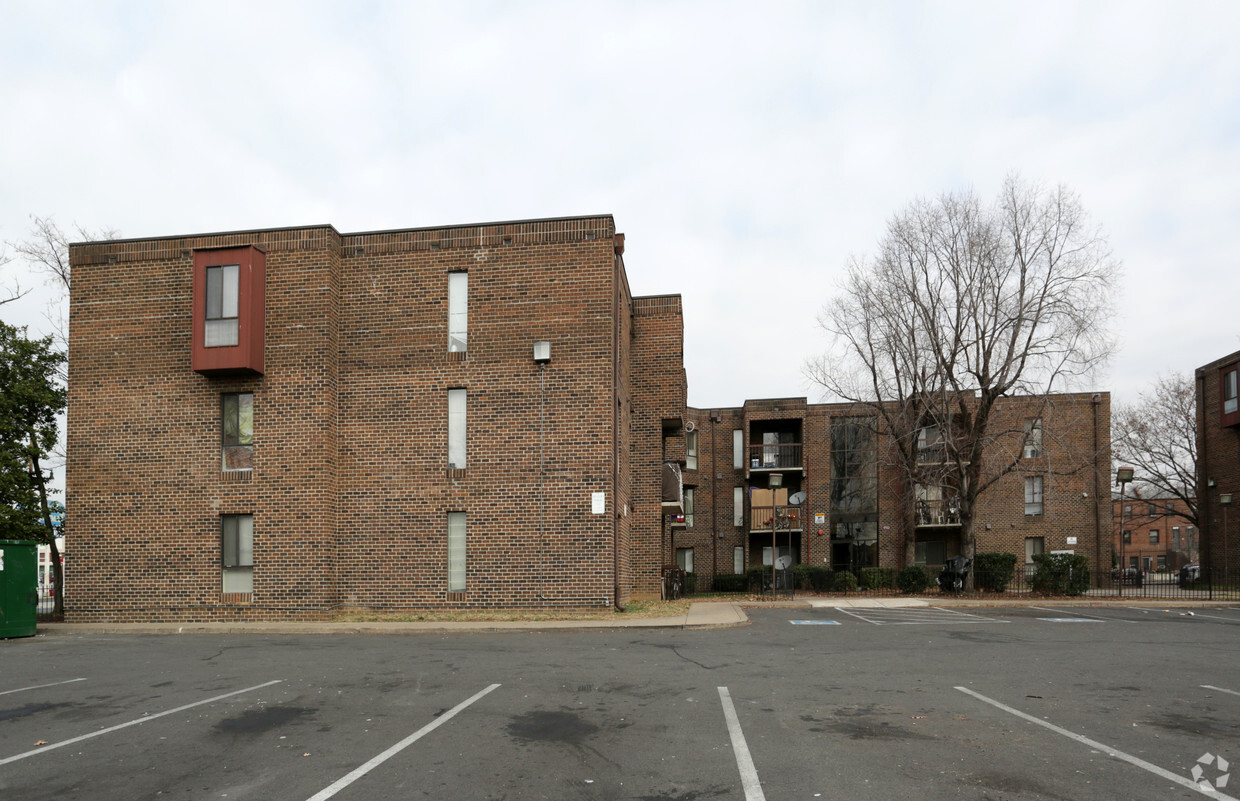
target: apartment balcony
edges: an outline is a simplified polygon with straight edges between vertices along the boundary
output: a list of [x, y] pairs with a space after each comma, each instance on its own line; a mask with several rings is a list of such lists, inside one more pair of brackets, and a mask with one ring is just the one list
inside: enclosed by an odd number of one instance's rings
[[805, 514], [803, 509], [796, 507], [782, 507], [758, 506], [750, 508], [750, 533], [771, 532], [773, 524], [776, 531], [785, 532], [802, 532]]
[[803, 447], [801, 443], [781, 443], [771, 444], [752, 445], [749, 449], [749, 472], [792, 471], [803, 471]]
[[918, 528], [936, 527], [949, 528], [960, 528], [959, 502], [954, 500], [929, 500], [923, 499], [916, 502], [915, 521]]

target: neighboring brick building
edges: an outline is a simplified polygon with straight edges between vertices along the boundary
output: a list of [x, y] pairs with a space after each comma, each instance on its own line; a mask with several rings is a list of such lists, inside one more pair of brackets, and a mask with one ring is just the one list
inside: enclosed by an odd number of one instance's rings
[[1136, 568], [1146, 572], [1163, 570], [1174, 571], [1186, 564], [1199, 561], [1200, 555], [1200, 541], [1197, 529], [1191, 520], [1185, 516], [1188, 511], [1183, 501], [1170, 497], [1144, 496], [1130, 489], [1122, 501], [1118, 495], [1113, 495], [1113, 513], [1112, 546], [1115, 566]]
[[[909, 524], [902, 499], [909, 490], [882, 435], [874, 441], [862, 408], [845, 404], [809, 404], [805, 398], [750, 400], [741, 408], [689, 409], [691, 456], [699, 468], [684, 471], [686, 506], [692, 505], [692, 515], [671, 529], [668, 546], [683, 566], [691, 562], [699, 577], [739, 571], [751, 565], [769, 564], [773, 537], [777, 555], [796, 563], [826, 564], [835, 569], [904, 566], [903, 534]], [[1056, 395], [1046, 406], [1037, 398], [1002, 398], [992, 417], [996, 451], [1021, 454], [1016, 469], [979, 497], [974, 516], [977, 551], [1010, 551], [1031, 564], [1033, 553], [1070, 550], [1088, 556], [1094, 569], [1108, 569], [1110, 440], [1109, 394]], [[947, 483], [915, 488], [914, 520], [915, 562], [934, 566], [961, 552], [961, 529], [956, 495]], [[807, 499], [797, 508], [776, 509], [800, 491]], [[1032, 438], [1024, 435], [1029, 419], [1041, 422]], [[770, 489], [770, 474], [780, 475], [780, 488]], [[780, 515], [772, 535], [772, 517]], [[996, 462], [1009, 462], [996, 452]]]
[[1203, 567], [1236, 575], [1240, 569], [1240, 470], [1240, 355], [1237, 351], [1196, 370], [1198, 473], [1198, 514], [1204, 544], [1202, 558]]
[[[883, 440], [868, 439], [849, 405], [807, 404], [804, 398], [749, 401], [741, 409], [687, 409], [681, 296], [632, 297], [624, 267], [624, 240], [610, 215], [349, 234], [324, 226], [73, 244], [66, 523], [75, 543], [67, 613], [72, 620], [313, 619], [345, 610], [624, 605], [631, 597], [657, 595], [663, 565], [690, 562], [705, 589], [711, 576], [761, 562], [775, 507], [800, 490], [808, 502], [781, 515], [779, 555], [844, 568], [902, 564], [901, 532], [914, 524], [919, 562], [938, 563], [961, 547], [950, 489], [905, 487], [893, 476]], [[975, 516], [979, 550], [1077, 550], [1102, 567], [1109, 522], [1109, 397], [1104, 395], [1059, 395], [1045, 408], [1032, 398], [1003, 399], [995, 411], [995, 448], [1024, 449], [1030, 420], [1041, 419], [1037, 447], [980, 500]], [[909, 491], [917, 494], [917, 522], [901, 511]], [[767, 486], [774, 471], [785, 479], [775, 494]]]

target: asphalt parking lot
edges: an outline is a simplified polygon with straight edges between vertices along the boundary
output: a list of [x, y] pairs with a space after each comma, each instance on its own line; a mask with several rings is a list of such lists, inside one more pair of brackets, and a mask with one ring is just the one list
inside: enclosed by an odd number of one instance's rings
[[1059, 608], [1051, 605], [1000, 609], [750, 609], [750, 626], [710, 630], [629, 630], [381, 635], [55, 635], [0, 642], [0, 799], [251, 798], [295, 801], [415, 799], [1117, 799], [1232, 798], [1240, 784], [1219, 786], [1240, 750], [1240, 609]]

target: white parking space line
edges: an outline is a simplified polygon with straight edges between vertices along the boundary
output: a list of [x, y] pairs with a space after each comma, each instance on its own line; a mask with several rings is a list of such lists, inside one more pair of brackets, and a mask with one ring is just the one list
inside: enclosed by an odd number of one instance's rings
[[5, 695], [13, 693], [21, 692], [58, 686], [76, 682], [85, 681], [85, 678], [77, 678], [68, 680], [9, 690], [4, 691], [0, 691], [0, 695]]
[[1240, 692], [1224, 688], [1218, 687], [1211, 685], [1200, 685], [1200, 687], [1217, 691], [1233, 695], [1240, 696]]
[[1171, 782], [1209, 797], [1226, 801], [1240, 801], [1213, 788], [1207, 790], [1187, 777], [1178, 775], [1124, 752], [1070, 731], [989, 698], [962, 686], [957, 686], [955, 689], [1005, 712], [1064, 736], [1089, 747], [1143, 769]]
[[1107, 617], [1080, 612], [1074, 609], [1070, 610], [1057, 609], [1037, 606], [1031, 606], [1028, 608], [1042, 611], [1054, 613], [1058, 615], [1089, 618], [1101, 621], [1110, 621], [1134, 624], [1138, 622], [1121, 618]]
[[366, 774], [454, 717], [460, 712], [502, 685], [497, 683], [490, 685], [454, 707], [414, 733], [394, 745], [314, 795], [307, 801], [325, 801]]
[[765, 796], [761, 787], [758, 776], [747, 746], [728, 688], [720, 686], [718, 690], [729, 734], [740, 774], [746, 801], [765, 801]]
[[921, 609], [900, 608], [882, 609], [866, 609], [864, 614], [851, 609], [839, 608], [839, 611], [874, 625], [908, 625], [955, 624], [989, 622], [1007, 623], [1011, 621], [990, 618], [940, 607], [930, 607]]
[[250, 692], [280, 683], [283, 680], [274, 680], [259, 685], [231, 692], [155, 714], [146, 715], [141, 718], [107, 728], [67, 740], [43, 746], [39, 748], [9, 757], [0, 760], [1, 766], [29, 757], [44, 753], [126, 728], [227, 698]]

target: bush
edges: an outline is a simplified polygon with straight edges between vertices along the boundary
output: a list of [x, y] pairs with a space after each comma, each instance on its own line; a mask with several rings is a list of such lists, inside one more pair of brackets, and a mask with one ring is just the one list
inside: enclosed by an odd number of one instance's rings
[[812, 584], [811, 571], [813, 566], [806, 564], [797, 564], [792, 567], [794, 586], [796, 590], [808, 590], [812, 589]]
[[1016, 554], [1001, 552], [986, 552], [976, 554], [972, 566], [975, 587], [980, 590], [987, 590], [995, 592], [1004, 592], [1014, 575], [1017, 559]]
[[686, 595], [695, 593], [696, 589], [697, 577], [695, 573], [689, 572], [685, 572], [683, 580], [682, 594]]
[[899, 572], [897, 579], [897, 584], [901, 592], [908, 594], [923, 593], [930, 585], [931, 579], [926, 568], [920, 565], [908, 565]]
[[828, 592], [832, 590], [833, 573], [830, 568], [822, 565], [807, 565], [812, 590], [819, 592]]
[[869, 567], [861, 569], [859, 580], [860, 590], [874, 590], [893, 589], [896, 585], [896, 571], [892, 568]]
[[746, 572], [746, 581], [749, 592], [761, 592], [765, 583], [769, 583], [770, 579], [770, 566], [755, 565], [748, 568]]
[[1087, 556], [1078, 554], [1043, 554], [1033, 555], [1035, 567], [1031, 588], [1036, 592], [1074, 596], [1084, 593], [1090, 587], [1090, 574]]
[[832, 585], [832, 589], [837, 592], [854, 592], [858, 590], [859, 583], [856, 575], [848, 571], [842, 571], [833, 574]]
[[732, 592], [741, 593], [746, 591], [748, 586], [748, 580], [746, 575], [742, 574], [721, 574], [715, 576], [713, 588], [714, 592]]

